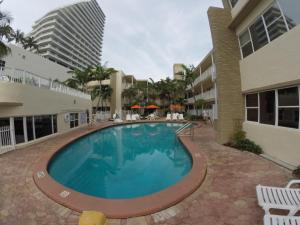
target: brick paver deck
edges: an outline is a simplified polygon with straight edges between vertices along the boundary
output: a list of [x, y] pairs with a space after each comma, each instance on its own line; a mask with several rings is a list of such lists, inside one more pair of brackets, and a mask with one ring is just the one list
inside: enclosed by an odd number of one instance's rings
[[[107, 225], [200, 225], [247, 225], [262, 224], [263, 211], [256, 203], [255, 185], [261, 184], [282, 186], [286, 184], [291, 177], [291, 172], [278, 166], [273, 163], [258, 156], [245, 152], [241, 152], [231, 148], [220, 145], [215, 142], [213, 129], [206, 125], [196, 130], [194, 140], [199, 147], [199, 152], [206, 157], [208, 164], [207, 176], [201, 187], [189, 197], [180, 203], [170, 208], [152, 215], [136, 218], [117, 220], [108, 220]], [[55, 137], [41, 143], [5, 154], [0, 156], [0, 225], [72, 225], [78, 224], [79, 214], [56, 203], [41, 193], [34, 183], [32, 177], [32, 173], [35, 164], [41, 157], [43, 153], [48, 151], [54, 146], [63, 142], [91, 128], [83, 128]]]

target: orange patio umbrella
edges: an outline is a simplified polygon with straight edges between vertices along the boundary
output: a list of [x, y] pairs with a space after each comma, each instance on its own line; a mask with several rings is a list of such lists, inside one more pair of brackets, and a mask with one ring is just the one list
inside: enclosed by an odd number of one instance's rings
[[154, 105], [150, 105], [145, 108], [149, 109], [159, 109], [161, 107]]
[[138, 105], [135, 105], [130, 108], [132, 109], [141, 109], [142, 107]]
[[171, 104], [170, 106], [171, 110], [180, 110], [184, 109], [184, 106], [180, 104]]

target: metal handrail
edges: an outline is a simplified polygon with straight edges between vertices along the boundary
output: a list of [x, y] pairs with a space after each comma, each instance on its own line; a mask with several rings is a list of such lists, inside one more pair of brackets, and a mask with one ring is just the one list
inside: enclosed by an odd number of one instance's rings
[[183, 130], [187, 128], [191, 125], [193, 125], [191, 123], [187, 123], [183, 125], [183, 126], [176, 130], [176, 134], [180, 134]]

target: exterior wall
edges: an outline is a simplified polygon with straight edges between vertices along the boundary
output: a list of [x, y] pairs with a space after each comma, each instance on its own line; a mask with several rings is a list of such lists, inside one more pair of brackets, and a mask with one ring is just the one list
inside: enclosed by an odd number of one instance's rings
[[111, 99], [111, 114], [118, 113], [121, 117], [120, 113], [122, 110], [122, 79], [125, 74], [121, 71], [119, 71], [111, 75], [111, 86], [113, 90], [112, 96]]
[[300, 45], [299, 47], [300, 39], [300, 25], [299, 25], [293, 29], [252, 54], [241, 61], [240, 60], [240, 65], [242, 80], [242, 92], [249, 92], [255, 90], [280, 87], [300, 83], [300, 66], [299, 61]]
[[217, 131], [217, 141], [220, 143], [225, 143], [229, 141], [236, 130], [241, 126], [241, 122], [244, 118], [244, 105], [241, 90], [241, 82], [239, 66], [240, 52], [237, 37], [234, 32], [228, 29], [228, 25], [231, 20], [231, 14], [229, 9], [213, 8], [208, 9], [208, 14], [211, 30], [214, 49], [214, 54], [213, 56], [217, 75], [216, 82], [217, 90], [218, 118], [215, 123], [215, 127]]
[[249, 122], [245, 122], [243, 125], [244, 130], [247, 132], [247, 136], [261, 146], [266, 154], [271, 156], [278, 160], [282, 161], [285, 163], [296, 167], [296, 166], [300, 165], [299, 149], [300, 143], [300, 131], [295, 129], [285, 128], [266, 125]]
[[64, 120], [65, 113], [75, 112], [86, 112], [86, 110], [89, 110], [91, 116], [91, 108], [92, 104], [90, 100], [86, 100], [81, 98], [69, 96], [69, 95], [58, 93], [50, 90], [14, 83], [8, 83], [0, 82], [0, 102], [16, 102], [20, 104], [15, 106], [4, 105], [0, 105], [0, 117], [13, 117], [22, 116], [43, 115], [58, 114], [58, 132], [66, 132], [69, 128], [69, 123], [66, 123]]
[[184, 69], [183, 68], [183, 64], [174, 64], [173, 67], [173, 79], [177, 80], [181, 80], [185, 79], [183, 77], [183, 75], [177, 73], [183, 73]]
[[30, 72], [49, 79], [57, 79], [61, 81], [63, 81], [69, 78], [70, 74], [66, 73], [70, 70], [68, 69], [53, 62], [52, 62], [45, 58], [41, 56], [28, 51], [20, 47], [13, 45], [8, 45], [11, 49], [11, 54], [2, 59], [6, 62], [5, 66], [10, 68], [14, 68]]
[[239, 0], [233, 9], [231, 10], [232, 18], [235, 18], [241, 11], [249, 1], [250, 0]]

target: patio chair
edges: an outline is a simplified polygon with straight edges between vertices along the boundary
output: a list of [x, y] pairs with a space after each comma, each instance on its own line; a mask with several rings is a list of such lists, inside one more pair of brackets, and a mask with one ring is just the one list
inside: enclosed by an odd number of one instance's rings
[[285, 216], [269, 215], [265, 215], [264, 218], [264, 225], [299, 225], [300, 223], [300, 217], [289, 216]]
[[150, 114], [148, 118], [150, 119], [148, 120], [155, 120], [155, 116], [152, 112], [152, 114]]
[[270, 214], [269, 210], [272, 209], [277, 209], [288, 210], [289, 212], [288, 216], [294, 216], [300, 209], [300, 188], [291, 188], [292, 185], [296, 184], [300, 184], [300, 180], [291, 180], [285, 188], [272, 187], [259, 185], [256, 188], [258, 203], [265, 211], [265, 214]]
[[131, 116], [132, 115], [128, 114], [126, 116], [126, 121], [131, 121]]
[[179, 120], [184, 120], [183, 114], [179, 114], [178, 117]]
[[136, 115], [137, 114], [133, 114], [131, 117], [132, 122], [133, 121], [136, 121], [137, 120]]
[[177, 120], [178, 118], [178, 114], [176, 113], [172, 113], [172, 120]]
[[172, 114], [167, 114], [166, 120], [172, 120], [171, 115]]

